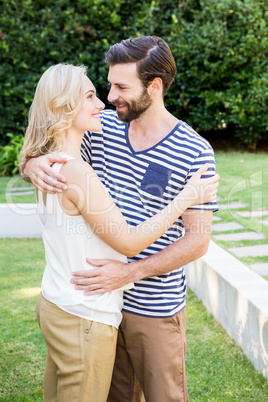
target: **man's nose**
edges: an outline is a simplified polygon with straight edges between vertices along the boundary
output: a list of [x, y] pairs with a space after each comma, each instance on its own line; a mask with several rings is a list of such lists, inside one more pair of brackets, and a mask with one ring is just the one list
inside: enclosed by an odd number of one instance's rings
[[111, 87], [107, 97], [108, 101], [112, 103], [117, 100], [119, 96], [116, 90], [116, 89]]

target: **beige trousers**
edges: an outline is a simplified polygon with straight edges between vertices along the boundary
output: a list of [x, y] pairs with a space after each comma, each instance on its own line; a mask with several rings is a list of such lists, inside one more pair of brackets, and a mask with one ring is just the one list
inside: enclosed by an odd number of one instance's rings
[[44, 382], [44, 402], [106, 402], [107, 397], [109, 390], [114, 362], [117, 336], [117, 330], [115, 327], [92, 321], [87, 320], [68, 313], [60, 309], [55, 304], [48, 302], [40, 293], [37, 303], [36, 310], [38, 322], [47, 345], [47, 359]]
[[185, 367], [186, 347], [186, 322], [185, 309], [172, 317], [164, 318], [151, 318], [123, 312], [123, 319], [119, 329], [115, 364], [110, 392], [108, 398], [108, 402], [140, 402], [144, 401], [144, 396], [146, 402], [184, 402], [188, 401]]

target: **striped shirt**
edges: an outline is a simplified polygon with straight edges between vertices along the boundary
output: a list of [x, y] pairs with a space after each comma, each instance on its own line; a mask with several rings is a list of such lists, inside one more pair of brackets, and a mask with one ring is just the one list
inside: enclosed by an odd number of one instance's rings
[[[183, 188], [192, 175], [205, 163], [209, 163], [209, 168], [204, 177], [208, 177], [215, 174], [215, 163], [213, 150], [208, 142], [194, 131], [187, 123], [180, 121], [170, 133], [155, 145], [148, 149], [136, 152], [132, 148], [128, 138], [128, 124], [120, 121], [115, 111], [104, 110], [101, 114], [103, 128], [102, 132], [86, 132], [81, 147], [82, 157], [91, 164], [109, 193], [131, 227], [135, 226], [152, 216], [168, 204]], [[144, 279], [136, 282], [134, 288], [124, 292], [124, 310], [131, 313], [153, 317], [166, 317], [175, 315], [185, 306], [186, 280], [183, 267], [180, 267], [169, 273]], [[157, 253], [183, 236], [184, 232], [182, 220], [180, 217], [157, 241], [133, 258], [128, 258], [129, 262], [145, 258]], [[208, 210], [217, 210], [217, 202], [192, 206], [191, 209]]]

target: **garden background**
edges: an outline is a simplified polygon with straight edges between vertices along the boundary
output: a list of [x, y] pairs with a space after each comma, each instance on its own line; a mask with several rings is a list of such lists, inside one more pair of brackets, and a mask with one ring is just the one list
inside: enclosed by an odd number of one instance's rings
[[[258, 199], [257, 207], [267, 208], [268, 182], [267, 152], [268, 148], [268, 8], [267, 1], [245, 0], [167, 0], [163, 1], [93, 0], [2, 0], [0, 4], [0, 176], [17, 174], [18, 157], [22, 144], [28, 111], [33, 98], [35, 87], [42, 73], [51, 65], [61, 62], [88, 65], [88, 74], [97, 88], [98, 94], [108, 107], [107, 67], [104, 62], [105, 53], [112, 44], [122, 39], [143, 35], [159, 35], [168, 42], [178, 66], [176, 79], [165, 99], [166, 106], [174, 115], [190, 124], [202, 135], [210, 141], [216, 150], [217, 169], [221, 176], [220, 196], [223, 201], [244, 201], [249, 212], [254, 206], [250, 178], [253, 173], [262, 172], [261, 187], [256, 187], [262, 194]], [[1, 239], [0, 244], [0, 287], [1, 328], [0, 347], [2, 351], [0, 379], [0, 401], [38, 401], [42, 399], [42, 382], [45, 357], [45, 346], [39, 329], [34, 319], [34, 308], [44, 267], [43, 245], [40, 239]], [[223, 401], [244, 400], [258, 401], [268, 399], [268, 383], [253, 367], [236, 345], [189, 291], [188, 298], [188, 344], [187, 369], [190, 399]], [[235, 214], [235, 219], [252, 230], [261, 231], [265, 238], [258, 243], [267, 244], [268, 229], [255, 218], [248, 221]], [[6, 190], [10, 181], [16, 178], [5, 177], [0, 180], [0, 203], [7, 202]], [[248, 185], [230, 199], [230, 190], [243, 179]], [[217, 215], [226, 223], [234, 220], [234, 214], [222, 209]], [[15, 198], [13, 202], [34, 202], [34, 195]], [[266, 257], [241, 259], [246, 264], [266, 261]], [[258, 244], [257, 241], [243, 240], [238, 245]], [[236, 243], [218, 242], [221, 246], [227, 249]]]
[[40, 76], [49, 66], [61, 62], [84, 64], [89, 67], [88, 74], [97, 88], [100, 99], [106, 100], [108, 91], [106, 78], [108, 69], [104, 62], [105, 53], [112, 44], [126, 38], [144, 35], [157, 35], [165, 39], [170, 46], [175, 58], [178, 70], [176, 80], [165, 99], [167, 108], [178, 117], [186, 121], [205, 137], [211, 140], [213, 146], [214, 139], [232, 142], [233, 146], [255, 149], [266, 147], [268, 136], [268, 95], [268, 23], [267, 1], [245, 0], [167, 0], [163, 1], [125, 0], [28, 0], [1, 0], [0, 25], [0, 144], [9, 146], [0, 151], [0, 171], [7, 174], [16, 171], [12, 162], [21, 146], [29, 108], [32, 101], [35, 87]]

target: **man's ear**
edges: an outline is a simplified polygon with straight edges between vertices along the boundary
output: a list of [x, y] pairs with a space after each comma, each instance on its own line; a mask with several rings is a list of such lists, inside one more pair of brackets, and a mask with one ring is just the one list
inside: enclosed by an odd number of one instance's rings
[[162, 80], [160, 77], [157, 77], [153, 79], [153, 80], [150, 84], [148, 90], [149, 94], [152, 96], [158, 95], [160, 92], [162, 96], [163, 89], [163, 85]]

